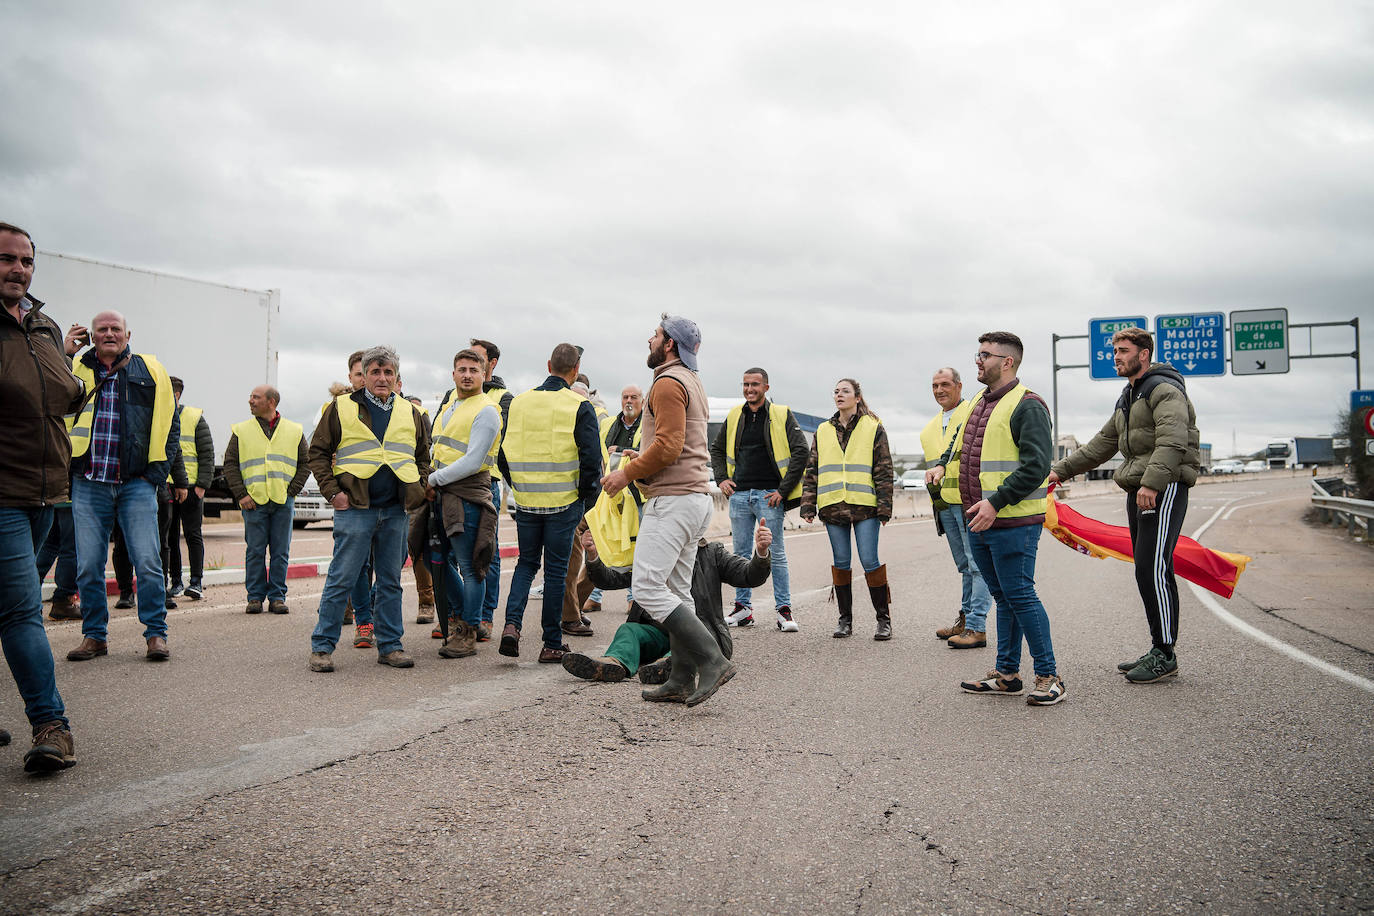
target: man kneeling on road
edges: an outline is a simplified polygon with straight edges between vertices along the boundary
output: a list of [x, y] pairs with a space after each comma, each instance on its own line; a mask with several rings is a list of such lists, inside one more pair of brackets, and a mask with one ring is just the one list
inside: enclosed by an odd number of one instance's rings
[[[754, 552], [749, 561], [737, 556], [718, 543], [699, 540], [691, 582], [691, 595], [697, 616], [715, 635], [722, 654], [728, 659], [732, 657], [733, 647], [723, 610], [722, 585], [753, 589], [764, 584], [770, 576], [772, 534], [765, 519], [760, 519], [754, 533]], [[662, 684], [670, 674], [669, 633], [632, 601], [627, 621], [619, 626], [604, 656], [591, 657], [578, 653], [567, 653], [562, 664], [571, 674], [584, 679], [613, 682], [638, 674], [644, 684]], [[591, 532], [585, 532], [582, 543], [587, 561], [587, 575], [602, 590], [629, 589], [633, 583], [630, 569], [612, 569], [601, 562]]]
[[324, 496], [334, 507], [334, 549], [318, 611], [318, 621], [311, 638], [310, 671], [333, 672], [332, 653], [339, 639], [345, 605], [362, 567], [371, 553], [376, 581], [373, 611], [379, 664], [400, 668], [414, 667], [412, 658], [403, 651], [402, 593], [400, 579], [408, 523], [406, 512], [425, 502], [424, 481], [430, 473], [430, 444], [420, 409], [395, 393], [395, 380], [399, 372], [399, 358], [393, 349], [379, 345], [366, 351], [362, 359], [366, 388], [335, 399], [327, 406], [314, 433], [309, 450], [310, 467]]

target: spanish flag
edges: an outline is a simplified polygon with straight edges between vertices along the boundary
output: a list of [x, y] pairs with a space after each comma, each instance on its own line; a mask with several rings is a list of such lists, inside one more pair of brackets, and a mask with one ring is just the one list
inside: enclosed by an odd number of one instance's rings
[[[1050, 492], [1044, 525], [1056, 539], [1084, 554], [1097, 558], [1112, 558], [1133, 563], [1133, 551], [1128, 527], [1108, 524], [1085, 516], [1066, 506], [1060, 506]], [[1174, 553], [1175, 572], [1179, 576], [1226, 598], [1232, 597], [1240, 575], [1252, 558], [1244, 555], [1212, 550], [1185, 536], [1181, 536]]]

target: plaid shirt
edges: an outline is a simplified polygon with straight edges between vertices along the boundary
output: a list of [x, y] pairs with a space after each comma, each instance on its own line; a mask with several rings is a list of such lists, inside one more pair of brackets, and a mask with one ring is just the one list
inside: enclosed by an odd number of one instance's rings
[[117, 373], [112, 376], [107, 368], [97, 358], [94, 369], [97, 391], [89, 452], [89, 462], [85, 477], [94, 482], [120, 483], [120, 422], [121, 416], [118, 396], [119, 388]]

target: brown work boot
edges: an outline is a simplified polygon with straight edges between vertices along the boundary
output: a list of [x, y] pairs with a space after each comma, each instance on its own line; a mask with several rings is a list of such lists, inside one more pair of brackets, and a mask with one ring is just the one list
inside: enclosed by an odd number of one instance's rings
[[435, 622], [436, 610], [433, 587], [420, 587], [417, 582], [418, 601], [419, 605], [416, 621], [417, 624], [431, 624]]
[[590, 625], [590, 621], [586, 617], [581, 617], [577, 623], [565, 622], [561, 624], [562, 631], [566, 634], [576, 636], [590, 636], [594, 635], [593, 629]]
[[78, 647], [70, 651], [67, 655], [67, 659], [71, 661], [83, 661], [90, 660], [98, 656], [104, 656], [108, 654], [108, 647], [107, 642], [88, 637], [84, 637]]
[[346, 603], [346, 608], [341, 623], [345, 625], [354, 623], [354, 610], [350, 599]]
[[568, 652], [562, 656], [561, 662], [565, 670], [576, 677], [586, 680], [606, 682], [617, 682], [625, 680], [629, 674], [628, 669], [617, 659], [607, 656], [592, 657], [580, 653]]
[[485, 621], [479, 621], [477, 628], [477, 642], [485, 642], [490, 641], [492, 633], [492, 626], [491, 622]]
[[601, 602], [589, 598], [583, 605], [581, 609], [583, 613], [598, 612], [602, 610]]
[[289, 608], [285, 601], [278, 599], [274, 599], [269, 602], [268, 609], [270, 613], [280, 615], [289, 614]]
[[410, 668], [414, 666], [413, 659], [406, 653], [402, 650], [397, 649], [385, 654], [379, 654], [378, 659], [378, 664], [387, 665], [396, 668]]
[[439, 650], [439, 656], [446, 658], [463, 658], [477, 654], [476, 643], [477, 632], [476, 628], [460, 620], [451, 620], [449, 626], [450, 636]]
[[33, 747], [24, 757], [24, 767], [26, 772], [35, 773], [47, 773], [73, 766], [76, 762], [74, 754], [74, 741], [70, 731], [61, 721], [55, 720], [35, 727], [33, 731]]
[[977, 631], [966, 630], [949, 638], [947, 644], [950, 649], [969, 649], [985, 647], [987, 643], [985, 631]]
[[259, 599], [252, 599], [247, 602], [245, 613], [252, 615], [261, 614], [264, 610], [263, 605], [263, 601]]
[[937, 629], [935, 634], [938, 639], [947, 639], [964, 633], [965, 629], [965, 616], [962, 611], [958, 615], [954, 623], [950, 626]]
[[165, 638], [157, 636], [147, 638], [147, 645], [146, 658], [150, 661], [164, 661], [170, 659], [170, 651]]
[[54, 596], [51, 600], [49, 618], [53, 620], [82, 620], [82, 612], [77, 595], [70, 595], [63, 598], [58, 598]]

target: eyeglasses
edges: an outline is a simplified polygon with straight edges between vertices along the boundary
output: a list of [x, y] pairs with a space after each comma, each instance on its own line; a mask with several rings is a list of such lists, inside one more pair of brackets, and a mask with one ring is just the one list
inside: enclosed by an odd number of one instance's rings
[[975, 362], [982, 363], [992, 358], [1003, 359], [1013, 358], [1012, 356], [981, 351], [975, 354]]

